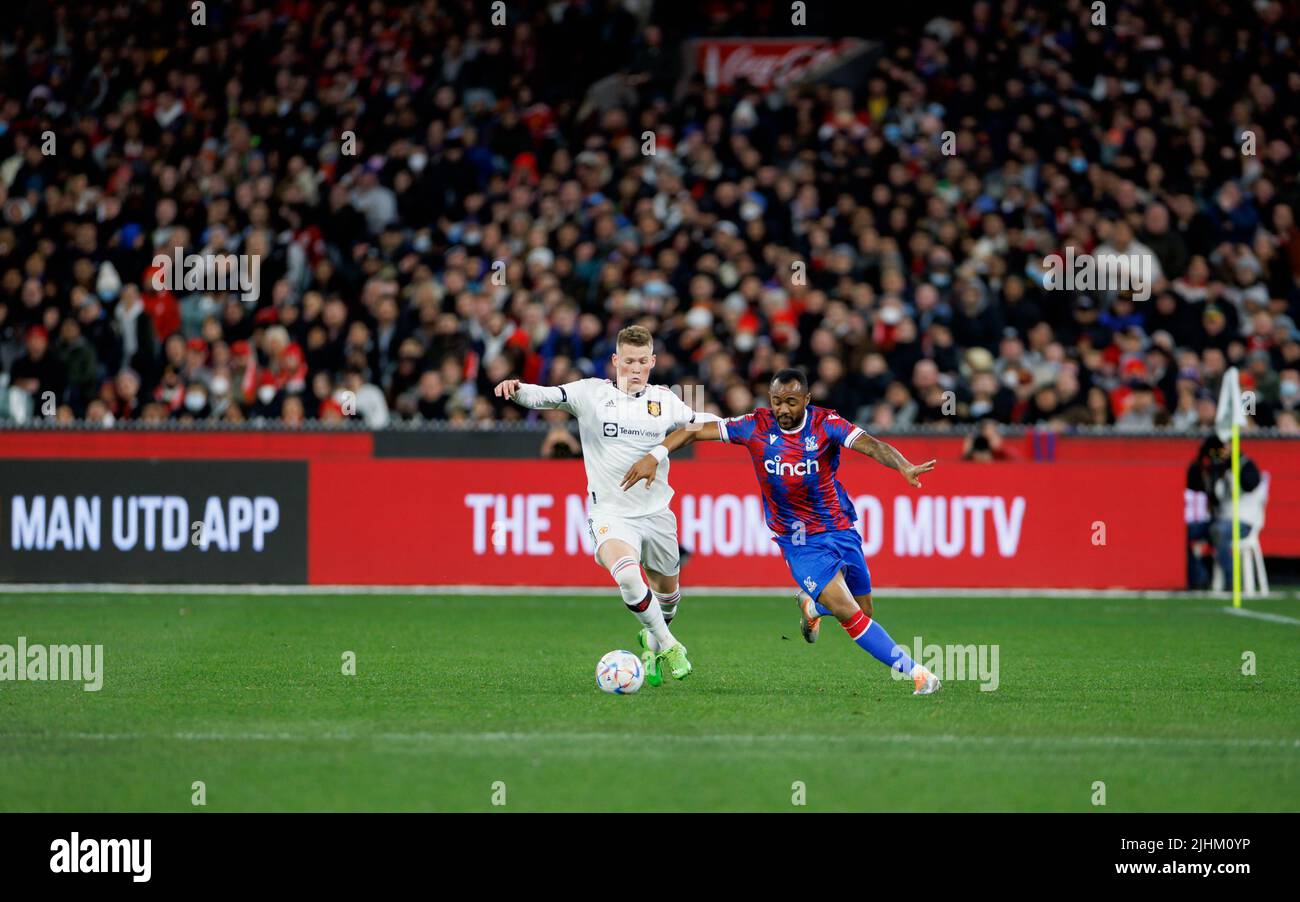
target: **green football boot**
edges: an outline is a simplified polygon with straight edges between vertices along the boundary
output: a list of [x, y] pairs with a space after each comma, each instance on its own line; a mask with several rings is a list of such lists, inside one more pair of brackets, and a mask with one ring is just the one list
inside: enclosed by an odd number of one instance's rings
[[659, 664], [661, 668], [665, 666], [674, 679], [681, 680], [685, 679], [693, 670], [692, 663], [688, 660], [686, 647], [680, 642], [678, 642], [667, 650], [658, 653]]
[[647, 685], [654, 687], [662, 685], [663, 679], [656, 653], [650, 650], [650, 634], [648, 628], [642, 628], [637, 635], [638, 642], [643, 649], [641, 657], [646, 673], [645, 681]]

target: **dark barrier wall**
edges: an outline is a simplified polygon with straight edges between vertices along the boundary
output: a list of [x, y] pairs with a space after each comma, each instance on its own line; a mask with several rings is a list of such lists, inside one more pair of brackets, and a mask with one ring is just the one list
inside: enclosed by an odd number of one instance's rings
[[307, 506], [308, 463], [300, 461], [83, 461], [14, 459], [0, 467], [0, 579], [17, 582], [95, 582], [304, 583], [307, 578], [308, 511]]

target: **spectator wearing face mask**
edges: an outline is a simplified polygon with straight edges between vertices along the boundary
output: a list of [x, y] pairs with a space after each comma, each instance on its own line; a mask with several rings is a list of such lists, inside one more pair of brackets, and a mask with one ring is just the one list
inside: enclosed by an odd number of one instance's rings
[[201, 382], [195, 382], [186, 387], [182, 404], [184, 414], [196, 420], [208, 419], [213, 414], [208, 402], [208, 394], [207, 387]]
[[1275, 419], [1285, 413], [1290, 413], [1294, 414], [1300, 411], [1300, 369], [1294, 368], [1288, 368], [1281, 371], [1278, 382], [1277, 391], [1277, 401], [1274, 412]]
[[[160, 32], [145, 0], [121, 0], [123, 16], [91, 17], [76, 0], [46, 0], [69, 71], [132, 72], [139, 46], [232, 46], [228, 61], [177, 52], [149, 62], [153, 95], [128, 78], [95, 78], [92, 93], [51, 88], [44, 65], [10, 66], [8, 130], [0, 134], [0, 370], [32, 381], [25, 330], [40, 325], [67, 374], [53, 401], [81, 413], [96, 394], [117, 406], [114, 374], [132, 368], [151, 404], [168, 365], [180, 370], [168, 404], [202, 381], [216, 416], [277, 416], [277, 397], [301, 396], [307, 419], [331, 410], [312, 388], [319, 373], [332, 391], [358, 366], [396, 416], [496, 423], [519, 412], [483, 399], [488, 368], [553, 385], [558, 370], [603, 378], [609, 336], [638, 321], [655, 331], [665, 382], [704, 382], [717, 413], [761, 395], [772, 372], [793, 365], [815, 374], [840, 411], [895, 426], [935, 419], [936, 399], [952, 390], [960, 417], [1162, 427], [1161, 410], [1177, 408], [1179, 425], [1204, 420], [1202, 399], [1229, 365], [1252, 372], [1262, 427], [1295, 410], [1284, 370], [1299, 369], [1300, 255], [1293, 162], [1300, 121], [1279, 112], [1300, 107], [1300, 42], [1274, 39], [1300, 32], [1300, 11], [1281, 3], [1244, 4], [1231, 23], [1242, 45], [1270, 50], [1217, 66], [1223, 13], [1216, 5], [1150, 0], [1125, 11], [1131, 30], [1079, 34], [1075, 7], [1008, 0], [993, 17], [981, 3], [955, 10], [940, 30], [902, 30], [868, 65], [861, 87], [813, 84], [710, 86], [701, 75], [675, 92], [670, 49], [702, 35], [754, 33], [744, 4], [715, 4], [708, 17], [677, 16], [667, 1], [641, 3], [634, 19], [620, 2], [565, 4], [564, 27], [540, 29], [522, 15], [485, 39], [474, 16], [448, 16], [442, 4], [412, 6], [410, 27], [432, 36], [432, 53], [391, 54], [389, 7], [365, 3], [320, 31], [290, 14], [270, 17], [258, 40], [293, 62], [291, 77], [240, 78], [238, 104], [213, 106], [204, 95], [230, 66], [278, 67], [239, 43], [239, 16]], [[1076, 253], [1153, 254], [1152, 301], [1137, 302], [1105, 290], [1048, 291], [1041, 280], [1043, 257], [1072, 246]], [[151, 261], [174, 249], [258, 255], [262, 296], [153, 286]], [[1115, 390], [1132, 358], [1148, 360], [1157, 411], [1083, 406], [1065, 396]], [[1133, 80], [1128, 34], [1180, 36], [1141, 47], [1142, 65], [1163, 79], [1152, 91], [1106, 90]], [[61, 118], [81, 125], [71, 151], [41, 158], [32, 138]], [[1148, 359], [1152, 342], [1197, 375], [1196, 404]], [[354, 95], [335, 78], [351, 59], [386, 61], [381, 78]], [[1267, 143], [1242, 165], [1238, 132], [1245, 121], [1266, 127]], [[220, 402], [203, 370], [225, 367], [234, 388]], [[71, 318], [95, 352], [94, 378], [87, 382]], [[573, 34], [602, 34], [599, 54], [571, 53]], [[428, 372], [442, 381], [435, 400], [414, 400]], [[912, 383], [920, 361], [938, 368], [938, 383]], [[960, 152], [947, 154], [933, 137], [952, 128]], [[657, 154], [634, 152], [643, 130], [656, 135]], [[210, 348], [201, 363], [183, 349], [198, 338]], [[896, 380], [913, 397], [883, 400]], [[1077, 371], [1077, 389], [1058, 381], [1065, 366]], [[340, 148], [340, 130], [354, 132], [356, 147]], [[989, 355], [988, 366], [967, 365], [974, 351]]]

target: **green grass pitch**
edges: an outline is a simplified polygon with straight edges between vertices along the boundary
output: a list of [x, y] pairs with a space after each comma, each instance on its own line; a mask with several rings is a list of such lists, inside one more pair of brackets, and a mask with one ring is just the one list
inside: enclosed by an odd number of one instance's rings
[[[612, 592], [610, 597], [370, 595], [0, 594], [0, 643], [102, 643], [105, 685], [98, 693], [67, 682], [0, 682], [0, 811], [286, 811], [341, 810], [510, 811], [563, 810], [1139, 811], [1300, 810], [1300, 624], [1230, 617], [1214, 599], [878, 597], [876, 616], [899, 643], [998, 644], [1001, 684], [993, 693], [950, 679], [935, 697], [916, 698], [828, 621], [816, 646], [802, 642], [792, 599], [691, 596], [688, 589], [674, 629], [690, 649], [696, 672], [687, 680], [625, 697], [603, 695], [594, 685], [594, 664], [610, 648], [634, 648], [636, 623]], [[1250, 605], [1285, 618], [1300, 619], [1300, 601], [1291, 598]], [[195, 780], [206, 785], [206, 809], [191, 805]], [[1106, 807], [1093, 806], [1094, 781], [1105, 782]], [[356, 653], [356, 675], [341, 673], [346, 650]], [[1257, 675], [1241, 674], [1246, 651], [1255, 654]], [[792, 804], [799, 781], [807, 805]]]

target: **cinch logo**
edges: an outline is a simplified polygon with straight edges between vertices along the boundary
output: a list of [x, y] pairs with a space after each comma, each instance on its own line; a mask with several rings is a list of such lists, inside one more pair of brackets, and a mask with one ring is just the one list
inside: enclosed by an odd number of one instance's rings
[[58, 839], [52, 842], [50, 848], [53, 853], [50, 862], [50, 868], [53, 873], [132, 873], [133, 881], [138, 883], [149, 882], [151, 875], [151, 840], [111, 840], [79, 839], [78, 832], [72, 832], [70, 840]]
[[781, 476], [805, 476], [811, 473], [819, 472], [818, 460], [802, 461], [798, 463], [782, 462], [780, 456], [778, 455], [770, 459], [764, 461], [764, 470], [770, 474]]

